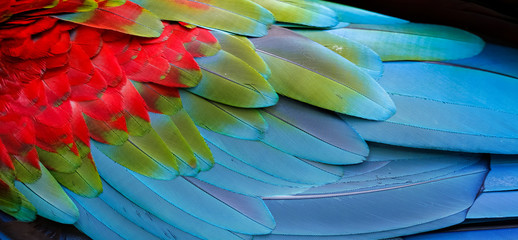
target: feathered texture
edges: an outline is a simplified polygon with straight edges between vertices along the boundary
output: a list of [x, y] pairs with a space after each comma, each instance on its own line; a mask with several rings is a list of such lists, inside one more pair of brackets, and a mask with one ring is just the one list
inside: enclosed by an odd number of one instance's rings
[[[199, 0], [133, 0], [9, 0], [0, 4], [0, 210], [20, 221], [32, 221], [39, 215], [60, 223], [72, 224], [93, 239], [371, 239], [405, 236], [447, 227], [466, 221], [504, 220], [518, 216], [514, 204], [516, 196], [515, 154], [518, 129], [515, 106], [517, 51], [500, 46], [487, 45], [474, 34], [450, 27], [416, 23], [352, 7], [319, 0]], [[56, 230], [49, 228], [44, 233], [53, 234]], [[2, 215], [3, 222], [13, 220]], [[400, 146], [381, 145], [370, 141]]]

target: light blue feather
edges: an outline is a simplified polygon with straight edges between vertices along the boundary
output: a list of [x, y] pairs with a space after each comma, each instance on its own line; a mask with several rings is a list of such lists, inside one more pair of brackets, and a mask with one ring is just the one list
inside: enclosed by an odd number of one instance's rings
[[468, 219], [475, 219], [500, 218], [514, 218], [518, 217], [518, 206], [517, 202], [518, 196], [518, 191], [504, 191], [502, 192], [485, 192], [480, 195], [473, 204], [468, 213], [467, 216]]
[[45, 167], [40, 162], [40, 166], [42, 175], [38, 180], [32, 183], [23, 183], [15, 180], [15, 187], [33, 204], [37, 211], [37, 214], [48, 219], [50, 219], [56, 222], [67, 224], [73, 224], [79, 219], [79, 213], [77, 207], [67, 195], [62, 187]]
[[514, 190], [518, 190], [518, 155], [491, 155], [491, 162], [490, 166], [491, 170], [488, 174], [485, 181], [484, 186], [484, 192], [505, 191]]
[[292, 155], [310, 160], [331, 164], [354, 164], [362, 162], [368, 154], [368, 146], [357, 133], [334, 114], [316, 108], [297, 101], [286, 98], [280, 98], [278, 103], [275, 106], [263, 109], [262, 114], [268, 124], [269, 128], [261, 140], [269, 145]]
[[408, 23], [408, 21], [401, 19], [377, 13], [353, 7], [341, 4], [326, 1], [316, 0], [310, 0], [320, 4], [321, 4], [335, 11], [338, 17], [339, 21], [347, 22], [358, 24], [395, 24]]
[[267, 182], [261, 181], [244, 174], [234, 171], [219, 164], [215, 164], [211, 171], [203, 172], [196, 176], [197, 179], [230, 191], [251, 196], [265, 196], [288, 195], [299, 193], [310, 187], [311, 186], [302, 186], [298, 187], [294, 186], [287, 186], [275, 185]]
[[126, 197], [139, 206], [166, 222], [188, 233], [201, 238], [232, 239], [240, 240], [247, 238], [224, 229], [217, 227], [199, 219], [187, 213], [176, 207], [155, 193], [131, 174], [129, 170], [117, 164], [108, 158], [93, 146], [91, 150], [96, 162], [99, 172], [105, 181]]
[[338, 180], [341, 176], [325, 171], [313, 165], [258, 141], [243, 140], [229, 137], [200, 128], [199, 129], [201, 134], [206, 140], [234, 157], [260, 170], [279, 178], [296, 183], [320, 185]]
[[394, 116], [383, 122], [368, 121], [341, 115], [365, 140], [383, 143], [411, 147], [470, 152], [480, 152], [513, 154], [518, 152], [518, 94], [518, 83], [516, 79], [497, 74], [466, 68], [434, 63], [422, 63], [401, 62], [385, 64], [385, 74], [380, 80], [380, 85], [386, 89], [394, 101], [398, 110]]
[[114, 189], [107, 183], [103, 180], [103, 193], [98, 197], [104, 202], [120, 214], [140, 227], [153, 234], [161, 239], [178, 239], [176, 240], [199, 239], [194, 236], [184, 232], [177, 228], [163, 221], [154, 215], [153, 215], [132, 202]]
[[518, 234], [518, 228], [515, 224], [510, 226], [501, 228], [485, 229], [477, 229], [471, 230], [467, 229], [462, 231], [455, 231], [434, 233], [424, 234], [406, 237], [402, 238], [405, 240], [452, 240], [465, 239], [476, 240], [499, 239], [506, 239], [510, 240], [515, 239]]
[[[480, 159], [476, 156], [466, 156], [454, 154], [443, 159], [437, 158], [432, 154], [430, 159], [396, 159], [382, 168], [360, 175], [343, 179], [338, 183], [315, 188], [294, 196], [283, 196], [264, 198], [275, 219], [278, 227], [271, 234], [282, 235], [301, 235], [320, 236], [353, 235], [389, 231], [402, 228], [411, 228], [424, 223], [436, 221], [458, 214], [470, 207], [479, 191], [487, 170], [486, 161]], [[412, 234], [414, 230], [400, 234]], [[432, 161], [437, 163], [428, 166]], [[463, 220], [456, 218], [458, 223]], [[433, 229], [430, 225], [428, 229]]]
[[109, 228], [118, 235], [125, 239], [130, 240], [138, 240], [142, 239], [157, 240], [160, 239], [143, 229], [133, 223], [121, 215], [108, 205], [99, 198], [89, 198], [83, 197], [73, 193], [74, 192], [67, 191], [68, 194], [73, 198], [75, 203], [81, 206], [83, 210], [102, 224]]
[[364, 24], [352, 24], [345, 28], [327, 30], [327, 32], [362, 43], [372, 49], [380, 56], [383, 61], [416, 60], [432, 60], [436, 61], [457, 59], [475, 56], [482, 51], [484, 45], [484, 41], [475, 35], [459, 29], [455, 28], [437, 25], [410, 23], [403, 24], [378, 25]]
[[385, 239], [402, 240], [399, 238], [392, 238], [395, 236], [400, 236], [405, 235], [411, 233], [417, 233], [429, 231], [432, 229], [438, 229], [447, 227], [452, 225], [457, 224], [463, 221], [466, 214], [465, 210], [450, 216], [436, 220], [409, 227], [402, 228], [385, 231], [375, 232], [360, 234], [339, 235], [325, 236], [315, 236], [307, 235], [303, 236], [297, 235], [271, 235], [257, 236], [253, 239], [262, 240], [333, 240], [364, 240], [381, 239]]
[[271, 232], [275, 225], [274, 221], [264, 203], [258, 198], [251, 197], [229, 192], [222, 189], [217, 190], [209, 185], [193, 184], [188, 180], [183, 178], [179, 178], [172, 181], [164, 181], [152, 179], [138, 174], [133, 174], [135, 178], [140, 181], [161, 197], [180, 209], [200, 219], [216, 226], [236, 232], [247, 234], [266, 234]]
[[78, 221], [73, 225], [78, 229], [93, 239], [112, 240], [126, 240], [121, 236], [105, 225], [87, 211], [78, 203], [77, 204], [80, 216]]
[[457, 64], [490, 71], [518, 78], [518, 49], [499, 45], [491, 44], [486, 44], [484, 50], [478, 55], [470, 58], [450, 61], [447, 62]]
[[209, 142], [208, 143], [209, 147], [214, 156], [216, 162], [220, 165], [230, 170], [246, 176], [256, 180], [274, 185], [281, 186], [301, 188], [306, 188], [314, 185], [311, 184], [306, 184], [289, 181], [264, 171], [254, 165], [233, 156], [220, 149], [220, 148]]

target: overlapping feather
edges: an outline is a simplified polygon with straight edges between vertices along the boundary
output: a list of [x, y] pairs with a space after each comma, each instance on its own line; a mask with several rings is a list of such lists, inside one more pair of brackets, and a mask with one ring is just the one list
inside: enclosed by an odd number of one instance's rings
[[[271, 239], [352, 238], [382, 238], [432, 230], [461, 222], [479, 190], [487, 170], [486, 161], [479, 156], [415, 151], [376, 146], [369, 148], [362, 138], [398, 145], [462, 151], [512, 153], [515, 125], [504, 120], [515, 117], [514, 109], [501, 103], [513, 101], [513, 68], [488, 67], [488, 71], [504, 71], [502, 75], [435, 63], [383, 63], [379, 60], [448, 60], [477, 54], [484, 44], [479, 38], [462, 31], [440, 26], [409, 24], [402, 20], [322, 1], [244, 0], [236, 1], [77, 1], [67, 3], [63, 1], [45, 2], [46, 10], [32, 11], [44, 6], [20, 5], [18, 9], [7, 7], [9, 13], [37, 17], [26, 21], [30, 28], [18, 27], [0, 29], [1, 53], [10, 61], [0, 61], [0, 83], [10, 88], [0, 95], [0, 120], [7, 125], [0, 127], [0, 191], [1, 209], [22, 220], [32, 220], [35, 212], [58, 221], [72, 223], [93, 238], [135, 239], [170, 238], [187, 239], [198, 238], [236, 239], [265, 238]], [[429, 113], [414, 114], [422, 99], [426, 106], [437, 104], [438, 113], [484, 115], [487, 123], [469, 121], [458, 129], [458, 121], [434, 122]], [[378, 135], [377, 127], [395, 120], [418, 127], [405, 136], [400, 133]], [[271, 26], [275, 18], [288, 26], [333, 27], [325, 32], [301, 30], [307, 38], [283, 28]], [[473, 218], [480, 217], [494, 199], [513, 199], [513, 194], [487, 200], [481, 196], [478, 201], [482, 210], [467, 213]], [[415, 138], [416, 134], [428, 134], [429, 129], [447, 132], [445, 136], [429, 135], [445, 142], [436, 143]], [[359, 134], [328, 110], [385, 122], [368, 121], [342, 115]], [[469, 142], [460, 142], [450, 135], [464, 131], [474, 136]], [[293, 100], [278, 99], [278, 93], [327, 110], [317, 110]], [[488, 121], [495, 119], [502, 123], [497, 136]], [[248, 39], [220, 31], [208, 31], [193, 25], [259, 38]], [[54, 178], [67, 188], [75, 203], [71, 202]], [[476, 91], [473, 83], [482, 88], [477, 98], [468, 98]], [[22, 72], [13, 63], [22, 63], [31, 70]], [[403, 215], [401, 222], [385, 221], [398, 214]], [[452, 63], [472, 66], [484, 60]], [[26, 50], [20, 43], [30, 46], [42, 45], [41, 49]], [[496, 100], [490, 97], [500, 89], [507, 89]], [[46, 14], [87, 27], [48, 18]], [[453, 91], [465, 90], [465, 95], [453, 97]], [[364, 123], [376, 126], [366, 130], [358, 126]], [[470, 84], [462, 82], [466, 74], [472, 76]], [[21, 182], [15, 184], [28, 200], [12, 184], [16, 176]], [[179, 24], [161, 22], [160, 19], [184, 22]], [[494, 87], [484, 77], [499, 82]], [[461, 107], [452, 111], [450, 104]], [[4, 80], [13, 75], [14, 82]], [[384, 68], [384, 76], [376, 83]], [[177, 87], [192, 87], [185, 91]]]

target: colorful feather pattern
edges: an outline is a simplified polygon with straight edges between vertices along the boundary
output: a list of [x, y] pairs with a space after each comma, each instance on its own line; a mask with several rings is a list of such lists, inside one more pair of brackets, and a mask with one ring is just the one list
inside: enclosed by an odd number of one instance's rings
[[[158, 0], [10, 0], [0, 4], [0, 210], [22, 221], [32, 221], [39, 215], [60, 223], [72, 224], [93, 239], [375, 239], [410, 235], [446, 227], [466, 221], [515, 218], [518, 214], [514, 203], [517, 197], [516, 164], [517, 115], [516, 50], [485, 44], [479, 37], [458, 29], [435, 25], [410, 23], [404, 20], [347, 6], [319, 0]], [[275, 23], [291, 29], [271, 25]]]

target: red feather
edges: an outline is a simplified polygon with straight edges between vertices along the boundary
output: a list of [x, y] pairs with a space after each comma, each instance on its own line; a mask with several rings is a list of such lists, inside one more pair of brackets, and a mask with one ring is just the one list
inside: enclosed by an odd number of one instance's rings
[[102, 38], [104, 43], [110, 48], [112, 52], [116, 57], [118, 61], [121, 65], [126, 63], [136, 58], [142, 49], [141, 45], [138, 38], [134, 38], [124, 34], [112, 31], [104, 31]]
[[[87, 125], [89, 132], [91, 138], [99, 142], [111, 144], [115, 145], [119, 145], [125, 142], [128, 138], [126, 122], [124, 115], [114, 120], [108, 121], [103, 121], [94, 119], [89, 117], [90, 116], [85, 116], [85, 121]], [[117, 139], [109, 139], [106, 135], [113, 131], [116, 131]]]
[[48, 17], [43, 17], [39, 18], [32, 19], [30, 23], [25, 23], [21, 25], [17, 25], [15, 22], [11, 21], [4, 26], [0, 31], [0, 38], [4, 39], [7, 38], [26, 38], [51, 28], [55, 25], [58, 20], [54, 18]]
[[121, 89], [121, 93], [124, 97], [124, 107], [127, 117], [134, 116], [138, 117], [148, 122], [150, 121], [147, 109], [146, 108], [146, 104], [143, 99], [132, 84], [128, 80]]
[[71, 32], [71, 40], [72, 45], [80, 46], [87, 55], [91, 58], [95, 57], [101, 50], [102, 47], [101, 32], [100, 30], [84, 26], [79, 26]]
[[10, 154], [20, 155], [24, 155], [33, 148], [36, 141], [35, 136], [35, 131], [33, 121], [27, 117], [20, 117], [19, 119], [12, 121], [2, 121], [0, 128], [0, 138], [4, 143], [7, 149]]
[[177, 105], [181, 105], [180, 96], [179, 92], [177, 88], [173, 88], [151, 83], [135, 83], [136, 88], [144, 100], [147, 106], [148, 111], [169, 115], [173, 114], [177, 111], [180, 106], [176, 106], [172, 108], [167, 107], [158, 105], [159, 98], [171, 99], [175, 99], [170, 102], [177, 102]]
[[[176, 37], [182, 42], [188, 52], [194, 57], [202, 57], [207, 56], [206, 51], [204, 51], [203, 45], [210, 45], [219, 47], [217, 40], [210, 32], [209, 30], [196, 27], [194, 28], [189, 28], [182, 26], [178, 24], [173, 25], [174, 35]], [[212, 52], [216, 54], [216, 51]]]
[[76, 103], [72, 102], [71, 105], [72, 112], [71, 117], [71, 124], [73, 132], [74, 139], [76, 142], [78, 141], [86, 146], [90, 147], [90, 135], [84, 118], [81, 111], [81, 107]]
[[100, 98], [92, 101], [88, 101], [78, 102], [81, 107], [81, 111], [88, 116], [95, 119], [103, 121], [112, 121], [119, 118], [123, 115], [123, 98], [118, 90], [112, 88], [108, 88], [102, 95]]
[[125, 77], [119, 64], [115, 56], [108, 47], [102, 47], [100, 52], [96, 56], [92, 58], [92, 63], [97, 70], [101, 73], [107, 83], [109, 87], [117, 87], [122, 81]]
[[[14, 166], [6, 148], [1, 139], [0, 140], [0, 169], [3, 170], [6, 168], [13, 170], [14, 170]], [[4, 186], [0, 186], [0, 190], [2, 188], [4, 188]]]
[[50, 106], [40, 114], [36, 116], [35, 121], [36, 134], [37, 146], [46, 151], [51, 152], [56, 152], [60, 148], [69, 149], [77, 155], [77, 150], [73, 138], [72, 129], [70, 121], [72, 112], [70, 102], [67, 101], [58, 107], [54, 107]]
[[61, 70], [54, 71], [48, 69], [44, 76], [43, 80], [45, 88], [45, 93], [47, 97], [48, 103], [49, 105], [58, 106], [62, 104], [63, 102], [67, 100], [70, 95], [71, 90], [66, 72]]

